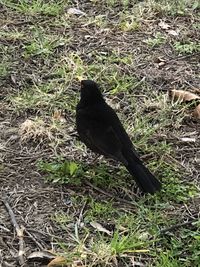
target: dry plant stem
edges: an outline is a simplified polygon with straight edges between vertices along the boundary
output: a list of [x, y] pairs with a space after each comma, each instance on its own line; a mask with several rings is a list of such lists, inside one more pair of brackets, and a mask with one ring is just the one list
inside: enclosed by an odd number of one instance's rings
[[80, 212], [79, 216], [77, 220], [77, 225], [79, 226], [81, 224], [81, 220], [82, 220], [85, 207], [86, 207], [87, 201], [86, 201], [83, 206]]
[[23, 226], [20, 228], [16, 220], [15, 215], [7, 200], [9, 198], [4, 194], [2, 198], [2, 202], [3, 202], [10, 216], [12, 224], [16, 231], [18, 239], [19, 239], [19, 250], [18, 254], [19, 262], [20, 266], [24, 266], [25, 261], [23, 256], [25, 252], [24, 249], [24, 241], [23, 236], [24, 228]]

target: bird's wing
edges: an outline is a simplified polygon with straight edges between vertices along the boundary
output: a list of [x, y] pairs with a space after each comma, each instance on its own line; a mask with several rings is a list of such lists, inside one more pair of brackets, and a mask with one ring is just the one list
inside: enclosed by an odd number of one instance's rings
[[91, 128], [87, 130], [86, 135], [89, 143], [93, 146], [95, 146], [97, 150], [101, 152], [101, 154], [108, 156], [117, 160], [120, 161], [126, 165], [127, 165], [127, 161], [126, 160], [122, 154], [122, 145], [117, 135], [112, 127], [113, 126], [108, 126], [104, 124], [100, 125], [98, 123], [98, 127], [91, 127]]

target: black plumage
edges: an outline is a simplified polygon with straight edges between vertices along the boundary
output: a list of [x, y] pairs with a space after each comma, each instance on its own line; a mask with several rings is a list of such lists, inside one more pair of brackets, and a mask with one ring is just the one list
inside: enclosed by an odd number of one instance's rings
[[78, 133], [82, 142], [93, 151], [97, 153], [116, 160], [123, 164], [134, 178], [136, 182], [142, 191], [152, 194], [161, 189], [161, 184], [147, 168], [143, 164], [134, 148], [132, 143], [115, 112], [105, 101], [96, 83], [90, 80], [81, 80], [81, 98], [76, 109], [76, 124]]

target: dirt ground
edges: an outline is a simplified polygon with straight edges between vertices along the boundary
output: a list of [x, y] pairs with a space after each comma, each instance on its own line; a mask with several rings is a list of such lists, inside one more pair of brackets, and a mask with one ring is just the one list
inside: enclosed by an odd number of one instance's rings
[[[124, 21], [130, 21], [130, 17], [126, 17], [120, 21], [120, 14], [125, 8], [119, 3], [112, 6], [98, 4], [93, 1], [82, 1], [78, 4], [66, 1], [65, 8], [53, 15], [18, 8], [14, 0], [0, 5], [0, 34], [2, 66], [9, 66], [2, 74], [0, 85], [0, 173], [1, 195], [0, 210], [0, 266], [19, 266], [19, 241], [5, 202], [9, 204], [20, 227], [24, 227], [23, 240], [23, 247], [25, 254], [25, 266], [43, 266], [40, 260], [26, 261], [31, 252], [46, 250], [62, 251], [58, 243], [71, 242], [70, 236], [74, 231], [74, 221], [70, 222], [67, 229], [61, 227], [54, 218], [57, 213], [71, 216], [75, 220], [83, 221], [84, 213], [87, 208], [85, 198], [89, 197], [97, 201], [109, 201], [113, 199], [113, 205], [133, 214], [136, 206], [130, 207], [128, 203], [141, 196], [135, 190], [135, 186], [129, 193], [129, 197], [116, 186], [108, 190], [106, 186], [95, 185], [90, 181], [80, 185], [53, 183], [45, 179], [46, 173], [38, 168], [38, 161], [54, 161], [57, 157], [92, 164], [95, 155], [78, 144], [75, 128], [75, 105], [79, 96], [77, 76], [87, 76], [96, 79], [108, 90], [107, 99], [117, 111], [122, 113], [122, 118], [130, 118], [130, 95], [135, 97], [143, 104], [142, 94], [150, 99], [141, 109], [144, 114], [152, 114], [155, 120], [157, 113], [155, 105], [151, 105], [151, 97], [157, 95], [165, 95], [168, 90], [173, 89], [188, 90], [200, 96], [199, 50], [195, 48], [190, 53], [173, 49], [176, 43], [188, 40], [199, 43], [199, 29], [192, 26], [199, 24], [199, 12], [197, 8], [192, 13], [171, 15], [154, 9], [148, 11], [139, 22], [139, 29], [124, 30]], [[148, 138], [149, 145], [164, 141], [172, 147], [173, 155], [168, 154], [165, 158], [166, 162], [176, 164], [183, 186], [193, 182], [198, 189], [200, 185], [200, 133], [199, 120], [190, 115], [194, 107], [182, 107], [181, 111], [176, 107], [166, 128], [158, 129], [157, 133]], [[175, 223], [184, 223], [198, 234], [198, 229], [189, 222], [198, 221], [200, 210], [200, 196], [198, 192], [194, 197], [180, 203], [172, 202], [170, 198], [162, 201], [173, 205], [166, 212], [176, 219]], [[45, 134], [27, 136], [29, 132], [21, 133], [22, 125], [28, 118], [32, 120], [38, 116], [48, 123], [55, 114], [57, 109], [62, 110], [63, 122], [61, 129]], [[51, 35], [56, 37], [54, 48], [46, 46], [47, 52], [39, 51], [31, 46], [39, 37], [34, 29], [40, 30], [48, 39]], [[31, 102], [30, 98], [36, 99], [39, 86], [51, 82], [55, 87], [47, 105], [46, 95], [38, 91], [39, 101]], [[139, 260], [140, 265], [120, 262], [107, 266], [155, 266], [151, 256], [145, 256]], [[137, 146], [143, 153], [143, 160], [148, 161], [162, 158], [162, 152], [148, 152], [143, 144]], [[99, 158], [97, 164], [104, 162], [120, 177], [118, 164]], [[111, 56], [113, 49], [120, 58], [130, 55], [133, 59], [130, 63], [119, 62]], [[66, 13], [72, 6], [88, 14], [85, 16]], [[127, 90], [131, 94], [127, 95], [125, 91], [108, 92], [124, 85], [122, 79], [126, 80]], [[28, 98], [25, 92], [35, 86], [37, 91]], [[118, 76], [114, 77], [112, 70], [113, 65], [117, 67]], [[130, 90], [133, 76], [135, 80], [134, 92]], [[175, 121], [183, 110], [184, 115], [179, 122]], [[85, 197], [78, 204], [73, 197]], [[127, 13], [134, 8], [134, 4], [130, 4], [126, 11]], [[99, 63], [102, 69], [89, 67]], [[69, 57], [72, 53], [76, 54], [74, 61]], [[156, 32], [161, 32], [165, 39], [160, 38]], [[171, 34], [164, 27], [170, 25]], [[159, 26], [161, 21], [166, 22], [165, 26]], [[87, 266], [79, 263], [70, 266]], [[62, 71], [62, 64], [69, 68]], [[110, 61], [108, 67], [106, 61], [108, 56]], [[70, 76], [69, 72], [75, 72], [74, 76]], [[184, 137], [191, 139], [184, 142]], [[176, 266], [198, 266], [196, 265], [183, 265]], [[149, 258], [152, 265], [147, 264]], [[59, 96], [60, 88], [62, 92]]]

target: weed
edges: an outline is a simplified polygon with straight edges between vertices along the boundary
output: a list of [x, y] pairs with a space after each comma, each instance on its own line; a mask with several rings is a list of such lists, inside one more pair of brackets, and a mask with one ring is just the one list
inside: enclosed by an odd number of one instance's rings
[[120, 16], [119, 26], [122, 31], [134, 31], [139, 29], [140, 28], [140, 24], [139, 20], [135, 17], [136, 16], [128, 13], [121, 13]]
[[54, 183], [58, 183], [57, 182], [62, 184], [65, 183], [65, 184], [68, 183], [76, 184], [76, 185], [81, 183], [80, 179], [83, 171], [81, 166], [78, 165], [74, 162], [70, 162], [66, 161], [62, 162], [53, 162], [51, 163], [47, 162], [41, 161], [37, 163], [40, 170], [48, 174], [46, 178], [47, 181], [50, 181]]
[[175, 50], [181, 54], [191, 54], [196, 52], [200, 52], [200, 44], [195, 42], [190, 41], [186, 43], [178, 42], [177, 41], [174, 45]]
[[159, 32], [157, 33], [156, 34], [154, 38], [148, 38], [146, 41], [146, 42], [149, 46], [153, 48], [163, 44], [166, 42], [166, 38], [160, 33]]

